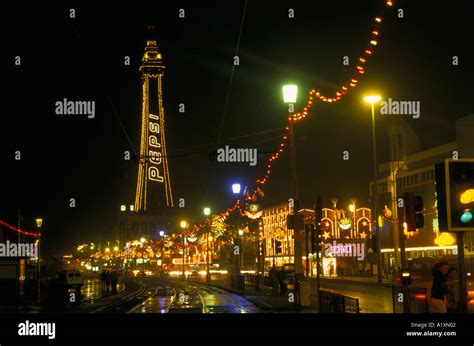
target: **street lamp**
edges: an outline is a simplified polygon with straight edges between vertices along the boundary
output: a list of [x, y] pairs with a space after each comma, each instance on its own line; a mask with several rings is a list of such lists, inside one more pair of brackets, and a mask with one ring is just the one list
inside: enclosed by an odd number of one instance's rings
[[[239, 258], [235, 259], [233, 254], [235, 254], [235, 249], [231, 248], [229, 252], [229, 258], [231, 262], [230, 265], [230, 272], [231, 286], [233, 287], [237, 285], [237, 281], [234, 282], [235, 271], [236, 272], [240, 275], [240, 264], [241, 248], [240, 243], [237, 244], [239, 251]], [[241, 190], [241, 185], [238, 183], [234, 183], [232, 186], [232, 190], [234, 194], [238, 197], [239, 197]], [[241, 228], [240, 227], [240, 217], [238, 212], [237, 217], [237, 229]], [[235, 247], [235, 237], [233, 243]]]
[[40, 256], [41, 232], [41, 228], [43, 223], [43, 219], [41, 218], [35, 218], [36, 226], [38, 229], [37, 251], [38, 271], [37, 291], [37, 296], [38, 300], [40, 300], [41, 282], [40, 283], [41, 275], [41, 263]]
[[236, 183], [232, 185], [232, 189], [233, 193], [237, 195], [240, 194], [241, 189], [241, 185], [238, 183]]
[[185, 243], [185, 236], [184, 232], [188, 225], [187, 221], [184, 220], [180, 222], [180, 226], [183, 230], [182, 237], [182, 272], [183, 280], [185, 277], [185, 247], [184, 249]]
[[[289, 117], [289, 151], [290, 161], [291, 183], [291, 191], [294, 199], [293, 214], [294, 219], [298, 216], [299, 204], [299, 199], [296, 158], [296, 150], [293, 118]], [[299, 296], [299, 288], [298, 277], [303, 275], [302, 255], [301, 246], [301, 240], [295, 236], [301, 231], [295, 227], [294, 232], [295, 237], [294, 242], [294, 249], [293, 253], [295, 270], [295, 291], [297, 296]], [[283, 88], [283, 95], [284, 103], [291, 104], [296, 103], [297, 99], [297, 93], [298, 89], [296, 85], [285, 85]], [[296, 298], [295, 303], [299, 301], [299, 298]], [[273, 251], [275, 254], [275, 249]]]
[[[210, 282], [211, 278], [209, 268], [210, 264], [209, 251], [209, 240], [211, 237], [209, 233], [209, 231], [206, 238], [206, 282]], [[211, 210], [209, 207], [205, 207], [203, 211], [204, 215], [208, 216], [211, 214]]]
[[297, 94], [298, 88], [296, 85], [285, 85], [282, 87], [283, 93], [284, 104], [285, 103], [290, 103], [288, 104], [296, 103], [297, 98]]
[[[377, 205], [378, 201], [378, 191], [377, 193], [378, 185], [378, 175], [377, 173], [378, 169], [377, 165], [376, 146], [375, 120], [374, 104], [381, 100], [381, 96], [377, 95], [373, 95], [364, 97], [364, 101], [371, 104], [372, 124], [372, 135], [373, 157], [374, 179], [373, 191], [374, 201], [374, 207], [375, 221], [378, 217]], [[377, 247], [378, 248], [377, 255], [377, 276], [378, 284], [381, 285], [382, 283], [382, 273], [381, 252], [381, 248], [380, 229], [376, 221], [375, 225], [376, 229]]]
[[[160, 255], [161, 267], [160, 276], [163, 276], [164, 274], [164, 259], [163, 248], [164, 246], [163, 241], [160, 241], [161, 246], [160, 247]], [[165, 235], [165, 231], [164, 230], [160, 230], [159, 233], [159, 235], [162, 239]]]
[[356, 220], [355, 213], [356, 208], [355, 204], [355, 200], [351, 200], [351, 204], [349, 206], [349, 210], [352, 214], [352, 223], [351, 230], [352, 238], [356, 238], [358, 234], [357, 233], [355, 221]]

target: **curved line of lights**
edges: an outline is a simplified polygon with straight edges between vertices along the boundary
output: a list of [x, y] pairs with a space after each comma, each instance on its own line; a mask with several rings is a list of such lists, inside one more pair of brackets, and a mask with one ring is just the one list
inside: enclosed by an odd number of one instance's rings
[[4, 221], [0, 220], [0, 225], [2, 225], [10, 229], [11, 230], [16, 232], [22, 234], [30, 236], [39, 237], [39, 234], [26, 231], [19, 229], [9, 224]]

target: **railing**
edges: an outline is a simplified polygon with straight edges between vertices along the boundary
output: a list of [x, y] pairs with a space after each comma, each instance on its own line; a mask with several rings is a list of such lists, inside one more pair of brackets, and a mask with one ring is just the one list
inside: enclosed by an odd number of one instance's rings
[[320, 290], [320, 300], [321, 304], [320, 308], [320, 312], [325, 313], [360, 313], [359, 299], [327, 291]]
[[393, 313], [428, 313], [428, 302], [426, 298], [427, 289], [423, 287], [418, 287], [399, 285], [392, 285], [392, 293]]

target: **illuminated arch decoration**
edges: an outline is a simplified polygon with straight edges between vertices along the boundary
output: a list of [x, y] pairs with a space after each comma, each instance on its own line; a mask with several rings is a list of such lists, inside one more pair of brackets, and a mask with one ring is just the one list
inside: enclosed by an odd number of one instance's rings
[[[147, 211], [148, 183], [153, 184], [164, 184], [166, 207], [174, 207], [168, 162], [165, 133], [165, 118], [162, 93], [162, 81], [165, 67], [162, 60], [162, 56], [157, 47], [156, 41], [147, 41], [140, 69], [142, 81], [142, 114], [141, 141], [138, 172], [138, 177], [134, 209], [136, 212]], [[157, 87], [157, 96], [152, 89], [150, 96], [150, 87]], [[150, 105], [150, 97], [158, 99], [156, 105], [154, 101]]]
[[364, 208], [360, 208], [356, 209], [355, 214], [356, 222], [355, 220], [356, 230], [356, 237], [359, 238], [363, 238], [363, 239], [372, 237], [371, 236], [371, 210], [372, 209], [363, 207]]

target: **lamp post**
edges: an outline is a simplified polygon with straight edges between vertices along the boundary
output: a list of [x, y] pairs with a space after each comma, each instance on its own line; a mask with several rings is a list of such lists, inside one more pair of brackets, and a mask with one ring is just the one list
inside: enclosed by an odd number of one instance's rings
[[[231, 285], [232, 287], [237, 286], [237, 279], [234, 279], [234, 275], [240, 275], [240, 259], [241, 253], [240, 244], [238, 244], [238, 258], [233, 260], [231, 266]], [[232, 186], [232, 191], [237, 198], [239, 198], [241, 190], [241, 185], [238, 183], [234, 183]], [[240, 215], [237, 215], [237, 230], [241, 229], [240, 228]], [[234, 249], [232, 248], [231, 250], [231, 254], [235, 253]], [[234, 237], [234, 247], [235, 245], [235, 241], [236, 239]]]
[[180, 222], [180, 226], [183, 230], [182, 239], [182, 272], [183, 280], [185, 277], [185, 247], [184, 249], [185, 243], [185, 232], [184, 232], [188, 225], [188, 223], [184, 220]]
[[[209, 268], [210, 264], [209, 255], [209, 245], [210, 231], [208, 231], [206, 235], [206, 282], [210, 282], [211, 280], [211, 278]], [[203, 212], [205, 216], [209, 216], [211, 214], [211, 210], [209, 207], [205, 207], [203, 211]]]
[[164, 249], [163, 239], [165, 236], [165, 232], [162, 230], [159, 231], [159, 235], [161, 238], [160, 245], [161, 243], [160, 251], [161, 267], [160, 272], [160, 276], [163, 277], [164, 275], [164, 260], [163, 247]]
[[355, 200], [351, 200], [351, 204], [349, 206], [349, 210], [352, 214], [352, 228], [351, 226], [352, 232], [352, 237], [355, 238], [357, 237], [357, 232], [355, 222], [355, 212], [356, 208], [355, 204]]
[[[298, 225], [297, 218], [299, 207], [299, 197], [296, 160], [296, 150], [294, 128], [293, 120], [290, 117], [289, 124], [289, 151], [290, 161], [291, 183], [291, 190], [294, 200], [293, 215], [296, 225]], [[297, 234], [300, 230], [296, 227], [294, 230], [294, 249], [293, 253], [295, 270], [297, 297], [299, 294], [298, 276], [304, 275], [302, 261], [302, 257], [301, 242]], [[296, 102], [297, 98], [298, 87], [295, 85], [286, 85], [282, 87], [284, 103], [288, 104], [290, 108]]]
[[381, 248], [380, 229], [378, 223], [378, 184], [378, 177], [377, 170], [378, 172], [376, 149], [376, 141], [375, 122], [375, 118], [374, 103], [381, 101], [381, 96], [375, 95], [364, 97], [364, 101], [371, 104], [372, 126], [372, 140], [373, 154], [374, 182], [373, 193], [375, 221], [377, 244], [377, 280], [379, 285], [383, 284], [382, 283], [382, 273], [381, 252]]
[[239, 228], [238, 231], [238, 242], [240, 259], [239, 262], [239, 273], [240, 275], [240, 271], [243, 267], [243, 255], [242, 238], [240, 238], [244, 235], [244, 231], [243, 230]]
[[41, 281], [40, 283], [41, 275], [41, 262], [40, 257], [41, 231], [43, 220], [42, 218], [36, 218], [35, 223], [36, 221], [36, 226], [38, 229], [37, 251], [37, 258], [38, 264], [37, 273], [38, 277], [37, 284], [37, 298], [39, 302], [41, 295]]

